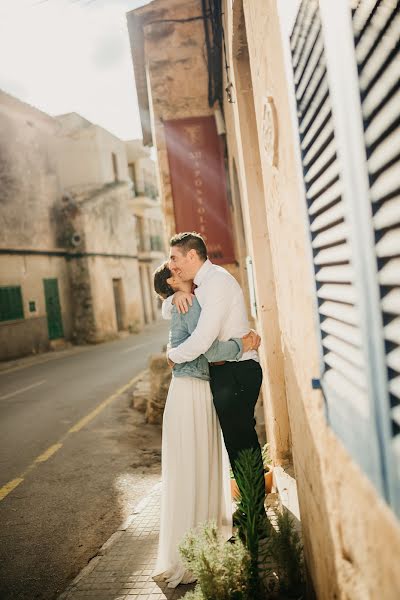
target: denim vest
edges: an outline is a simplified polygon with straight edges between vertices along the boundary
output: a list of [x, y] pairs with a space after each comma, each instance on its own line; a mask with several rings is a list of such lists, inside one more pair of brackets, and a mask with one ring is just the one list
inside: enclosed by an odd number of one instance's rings
[[[173, 376], [178, 377], [192, 377], [210, 381], [209, 366], [209, 362], [214, 362], [232, 360], [240, 360], [243, 353], [243, 344], [241, 339], [237, 338], [232, 339], [224, 342], [215, 340], [209, 350], [192, 361], [174, 365], [173, 370]], [[175, 348], [188, 339], [196, 328], [201, 312], [201, 307], [195, 296], [192, 304], [187, 313], [181, 314], [178, 312], [175, 306], [173, 306], [169, 339], [170, 347]]]

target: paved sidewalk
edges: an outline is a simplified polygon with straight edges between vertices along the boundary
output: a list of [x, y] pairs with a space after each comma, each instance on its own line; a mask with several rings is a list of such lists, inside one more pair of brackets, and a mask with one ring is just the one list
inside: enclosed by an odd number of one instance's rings
[[93, 558], [62, 595], [58, 599], [60, 600], [176, 600], [183, 597], [187, 591], [193, 589], [194, 585], [181, 585], [174, 589], [167, 588], [166, 583], [162, 581], [155, 582], [151, 576], [156, 556], [158, 539], [161, 485], [159, 482], [152, 491], [136, 508], [133, 514], [111, 537], [100, 550], [98, 555]]

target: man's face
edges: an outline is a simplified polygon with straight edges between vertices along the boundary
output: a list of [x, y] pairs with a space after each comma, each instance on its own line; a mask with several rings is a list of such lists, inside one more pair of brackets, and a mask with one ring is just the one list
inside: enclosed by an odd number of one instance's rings
[[182, 281], [190, 281], [193, 277], [192, 273], [193, 267], [193, 262], [191, 259], [191, 250], [185, 255], [179, 247], [173, 246], [170, 249], [170, 256], [169, 260], [168, 265], [173, 274], [179, 275]]

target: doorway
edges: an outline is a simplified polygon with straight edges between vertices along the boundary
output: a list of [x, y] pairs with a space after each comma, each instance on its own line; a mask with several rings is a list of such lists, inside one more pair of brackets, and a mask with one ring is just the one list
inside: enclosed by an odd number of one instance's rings
[[112, 280], [113, 282], [113, 288], [115, 308], [116, 317], [117, 325], [117, 330], [120, 331], [124, 329], [123, 318], [123, 295], [122, 278], [117, 278]]
[[65, 337], [64, 336], [62, 318], [59, 296], [58, 283], [57, 278], [43, 279], [47, 320], [49, 341]]

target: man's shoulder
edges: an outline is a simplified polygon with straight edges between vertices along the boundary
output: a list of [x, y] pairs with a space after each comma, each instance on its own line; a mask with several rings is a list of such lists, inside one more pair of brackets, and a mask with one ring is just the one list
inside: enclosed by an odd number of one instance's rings
[[236, 286], [240, 287], [236, 279], [231, 273], [221, 266], [217, 265], [213, 263], [212, 268], [209, 273], [209, 282], [212, 278], [213, 283], [219, 282], [224, 285], [229, 284], [232, 286]]

